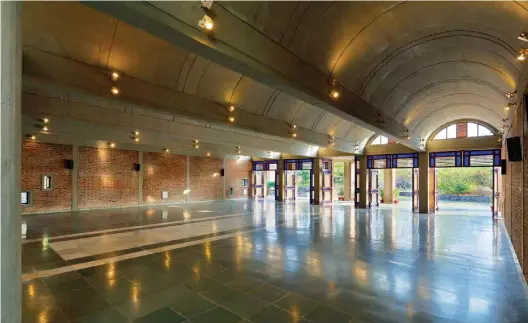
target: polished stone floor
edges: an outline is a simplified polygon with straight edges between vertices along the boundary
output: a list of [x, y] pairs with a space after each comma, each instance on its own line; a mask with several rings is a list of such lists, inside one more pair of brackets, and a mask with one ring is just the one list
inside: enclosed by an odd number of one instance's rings
[[418, 215], [400, 207], [356, 211], [349, 203], [320, 207], [301, 202], [295, 204], [238, 200], [159, 207], [24, 216], [28, 230], [22, 246], [23, 266], [23, 322], [169, 323], [182, 322], [208, 323], [251, 322], [258, 323], [317, 322], [528, 322], [528, 297], [526, 284], [520, 272], [502, 222], [486, 216], [469, 216], [463, 212], [432, 215]]

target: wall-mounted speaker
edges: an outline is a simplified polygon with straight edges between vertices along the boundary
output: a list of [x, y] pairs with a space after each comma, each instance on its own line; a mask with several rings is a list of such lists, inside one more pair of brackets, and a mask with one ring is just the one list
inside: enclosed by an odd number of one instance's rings
[[520, 137], [511, 137], [506, 139], [508, 158], [510, 162], [522, 161], [523, 154], [522, 152], [521, 141]]
[[134, 170], [137, 172], [141, 171], [141, 165], [142, 164], [136, 163], [134, 165]]
[[501, 175], [506, 175], [507, 173], [507, 163], [506, 159], [502, 159], [501, 162]]
[[67, 159], [65, 160], [64, 161], [64, 166], [67, 170], [68, 169], [72, 170], [74, 167], [74, 161], [72, 160]]
[[224, 168], [223, 167], [220, 171], [221, 176], [223, 177], [225, 174]]

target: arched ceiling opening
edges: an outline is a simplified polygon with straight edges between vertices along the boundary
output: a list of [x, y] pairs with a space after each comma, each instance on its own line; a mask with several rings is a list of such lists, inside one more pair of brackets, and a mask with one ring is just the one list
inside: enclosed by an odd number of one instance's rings
[[505, 114], [504, 107], [508, 103], [505, 93], [516, 89], [526, 68], [516, 57], [523, 43], [516, 38], [528, 27], [528, 2], [413, 2], [299, 2], [294, 4], [282, 2], [248, 3], [231, 2], [222, 4], [234, 14], [307, 61], [314, 67], [334, 78], [341, 84], [374, 106], [408, 127], [414, 135], [422, 136], [448, 121], [478, 115], [484, 121], [498, 128]]

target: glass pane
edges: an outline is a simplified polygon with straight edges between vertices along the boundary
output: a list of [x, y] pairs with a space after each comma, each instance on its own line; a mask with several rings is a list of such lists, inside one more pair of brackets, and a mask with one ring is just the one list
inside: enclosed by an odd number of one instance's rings
[[452, 125], [447, 127], [447, 139], [457, 138], [456, 137], [456, 124]]
[[445, 127], [444, 129], [443, 129], [437, 133], [437, 135], [432, 139], [436, 140], [441, 139], [446, 139], [446, 135], [447, 131]]
[[380, 136], [377, 137], [373, 140], [371, 144], [374, 145], [379, 145], [380, 143]]
[[468, 137], [474, 137], [478, 136], [478, 125], [474, 123], [468, 123]]
[[494, 134], [487, 128], [481, 125], [478, 125], [478, 136], [490, 136]]
[[381, 144], [388, 144], [388, 138], [383, 136], [380, 136], [380, 140]]

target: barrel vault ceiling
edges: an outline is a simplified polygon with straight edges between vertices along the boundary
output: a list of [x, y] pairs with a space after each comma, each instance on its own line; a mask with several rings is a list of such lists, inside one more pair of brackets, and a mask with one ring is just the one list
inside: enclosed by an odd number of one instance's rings
[[[184, 146], [192, 138], [198, 137], [205, 142], [225, 147], [226, 154], [236, 145], [245, 146], [254, 154], [263, 157], [271, 151], [310, 156], [316, 153], [318, 147], [327, 147], [332, 135], [337, 139], [333, 149], [351, 154], [377, 131], [404, 141], [401, 129], [408, 128], [414, 138], [424, 137], [439, 126], [453, 120], [468, 118], [478, 119], [499, 128], [508, 102], [504, 93], [526, 88], [527, 64], [516, 59], [520, 48], [528, 46], [516, 37], [528, 28], [528, 2], [253, 2], [230, 2], [214, 2], [211, 12], [218, 8], [228, 13], [230, 19], [238, 20], [298, 59], [318, 73], [336, 81], [346, 91], [366, 102], [368, 109], [378, 113], [378, 123], [361, 119], [361, 112], [349, 118], [345, 109], [335, 110], [328, 101], [310, 99], [246, 75], [208, 57], [169, 42], [132, 21], [124, 21], [80, 3], [66, 2], [27, 2], [23, 3], [24, 99], [23, 112], [28, 117], [27, 128], [31, 127], [31, 118], [48, 113], [68, 121], [99, 125], [100, 133], [110, 133], [112, 129], [127, 128], [126, 120], [135, 128], [150, 124], [150, 143], [180, 140]], [[149, 4], [159, 10], [170, 11], [172, 4], [188, 16], [186, 21], [198, 21], [204, 13], [199, 2], [158, 2]], [[164, 128], [147, 118], [155, 118], [187, 125]], [[229, 124], [227, 106], [236, 105], [234, 125]], [[116, 83], [108, 78], [109, 71], [117, 71], [122, 75]], [[297, 125], [298, 138], [292, 139], [288, 129], [291, 124]], [[116, 97], [109, 92], [114, 84], [122, 92]], [[84, 126], [62, 128], [65, 135]], [[220, 139], [225, 133], [229, 133], [228, 139]], [[79, 131], [78, 136], [90, 135]]]

